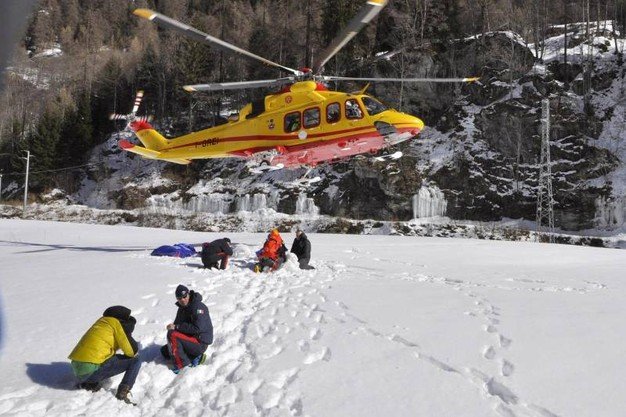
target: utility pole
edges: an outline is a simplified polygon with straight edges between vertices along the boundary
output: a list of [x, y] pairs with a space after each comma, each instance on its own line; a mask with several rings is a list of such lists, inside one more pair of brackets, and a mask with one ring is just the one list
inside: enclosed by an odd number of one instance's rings
[[28, 185], [29, 175], [29, 169], [30, 155], [30, 151], [26, 151], [27, 155], [27, 156], [22, 159], [26, 159], [26, 170], [25, 175], [24, 192], [23, 213], [23, 217], [25, 217], [27, 204]]
[[2, 194], [2, 177], [3, 175], [0, 171], [0, 200], [1, 202]]
[[[537, 194], [537, 204], [536, 215], [537, 233], [543, 230], [548, 232], [549, 243], [554, 243], [554, 220], [552, 180], [550, 150], [550, 101], [546, 98], [542, 103], [541, 130], [541, 149], [539, 165], [539, 170]], [[541, 226], [546, 223], [546, 230]]]

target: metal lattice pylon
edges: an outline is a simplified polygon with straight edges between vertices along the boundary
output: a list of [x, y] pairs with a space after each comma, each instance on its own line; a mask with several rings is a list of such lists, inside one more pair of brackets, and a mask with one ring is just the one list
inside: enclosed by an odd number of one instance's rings
[[541, 150], [539, 164], [539, 171], [537, 193], [537, 203], [536, 220], [538, 233], [542, 231], [547, 232], [550, 243], [554, 243], [554, 212], [553, 208], [554, 204], [553, 196], [551, 163], [550, 154], [550, 103], [547, 99], [542, 101], [541, 130]]

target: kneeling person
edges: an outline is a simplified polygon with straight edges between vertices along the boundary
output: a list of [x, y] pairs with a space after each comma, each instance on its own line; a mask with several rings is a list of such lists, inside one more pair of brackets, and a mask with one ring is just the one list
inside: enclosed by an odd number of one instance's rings
[[307, 236], [301, 229], [297, 229], [295, 238], [291, 248], [291, 252], [297, 256], [299, 264], [300, 269], [316, 269], [309, 264], [311, 256], [311, 244]]
[[177, 373], [184, 367], [189, 365], [193, 366], [203, 363], [206, 358], [204, 353], [213, 340], [213, 327], [208, 308], [202, 301], [202, 296], [180, 284], [175, 291], [178, 309], [174, 323], [167, 324], [167, 344], [161, 348], [162, 355], [167, 359], [173, 359], [174, 363], [173, 372]]
[[205, 268], [218, 268], [218, 261], [219, 263], [219, 269], [225, 270], [228, 264], [229, 257], [233, 255], [233, 250], [229, 243], [231, 242], [229, 238], [224, 238], [222, 239], [218, 239], [209, 243], [204, 243], [201, 254], [202, 261]]
[[[116, 398], [130, 404], [132, 403], [128, 397], [138, 375], [140, 364], [137, 356], [138, 345], [131, 335], [134, 330], [136, 319], [130, 314], [131, 310], [123, 306], [112, 306], [105, 310], [102, 317], [96, 321], [83, 336], [69, 356], [73, 371], [79, 382], [79, 387], [92, 391], [98, 391], [102, 381], [118, 374], [125, 373], [117, 389]], [[122, 350], [123, 354], [114, 354], [118, 349]]]
[[261, 250], [257, 251], [258, 262], [255, 266], [255, 272], [276, 271], [286, 260], [286, 255], [287, 249], [284, 244], [278, 229], [273, 229], [269, 234]]

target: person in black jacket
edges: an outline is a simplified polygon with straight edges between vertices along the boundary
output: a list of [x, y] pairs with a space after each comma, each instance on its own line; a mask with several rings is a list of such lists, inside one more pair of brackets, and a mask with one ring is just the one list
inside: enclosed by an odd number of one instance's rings
[[181, 284], [177, 287], [175, 292], [178, 309], [174, 322], [167, 325], [167, 344], [161, 348], [162, 355], [167, 359], [173, 359], [174, 363], [173, 372], [177, 374], [183, 368], [188, 365], [195, 366], [203, 363], [206, 359], [205, 351], [213, 341], [213, 327], [208, 308], [202, 301], [202, 296]]
[[296, 237], [292, 245], [290, 252], [295, 254], [298, 258], [300, 269], [316, 269], [309, 264], [311, 256], [311, 244], [306, 235], [302, 230], [298, 229], [296, 232]]
[[218, 261], [219, 263], [219, 269], [225, 270], [228, 264], [229, 257], [233, 255], [233, 250], [230, 244], [230, 238], [222, 238], [208, 243], [204, 243], [201, 254], [202, 261], [205, 268], [218, 268]]

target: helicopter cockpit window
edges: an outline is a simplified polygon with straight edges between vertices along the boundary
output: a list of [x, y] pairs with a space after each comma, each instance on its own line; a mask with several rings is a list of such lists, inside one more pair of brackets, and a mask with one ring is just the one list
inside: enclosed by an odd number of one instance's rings
[[363, 117], [363, 113], [358, 103], [355, 99], [350, 99], [345, 102], [345, 108], [346, 118], [351, 119], [360, 119]]
[[340, 104], [338, 103], [330, 103], [326, 108], [326, 121], [330, 124], [335, 123], [339, 121], [341, 117], [340, 108]]
[[367, 113], [371, 116], [378, 114], [389, 109], [385, 105], [374, 99], [367, 96], [362, 97], [362, 101], [366, 109]]
[[303, 112], [304, 128], [310, 128], [315, 127], [320, 125], [320, 109], [316, 107], [317, 108], [311, 108], [307, 109]]
[[287, 114], [284, 119], [285, 132], [289, 133], [298, 131], [301, 126], [301, 116], [300, 112], [293, 112]]

